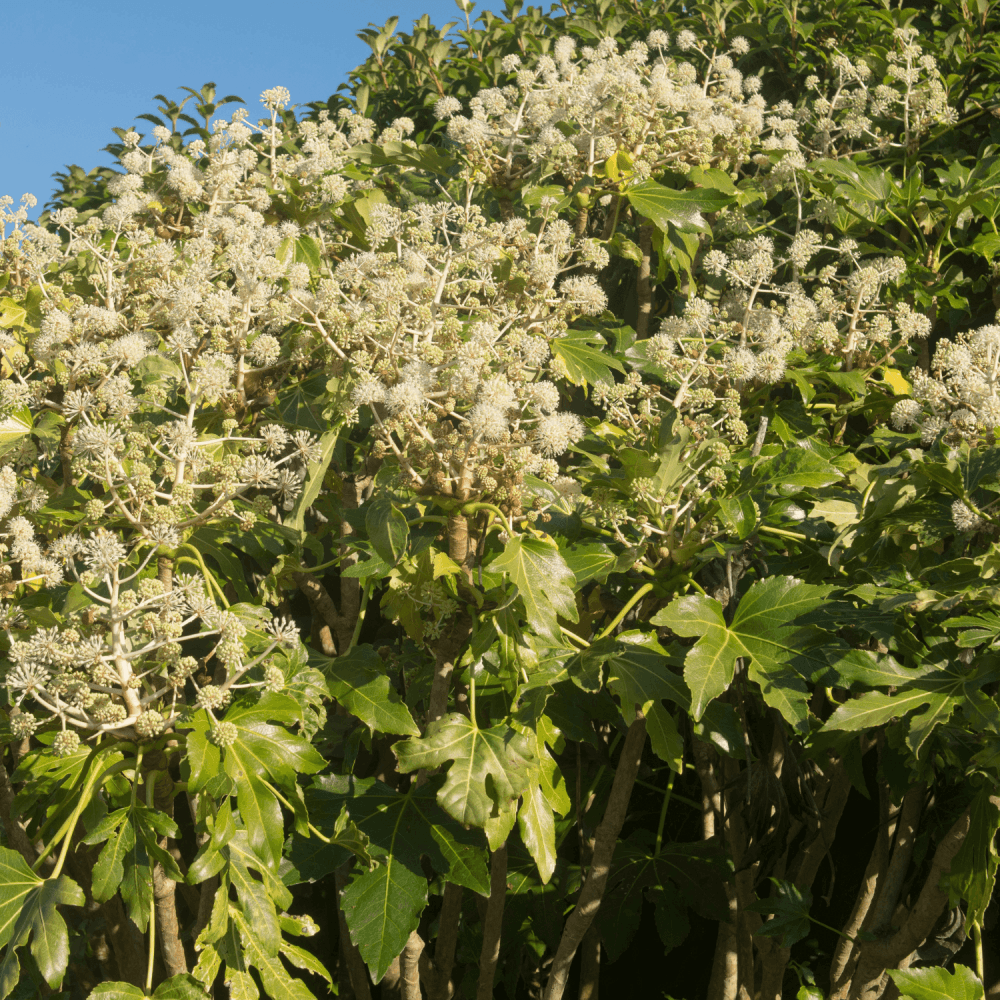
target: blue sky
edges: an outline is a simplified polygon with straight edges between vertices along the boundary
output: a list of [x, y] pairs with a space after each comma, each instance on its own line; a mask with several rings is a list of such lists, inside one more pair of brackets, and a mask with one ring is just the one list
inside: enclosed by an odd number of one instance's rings
[[[133, 120], [137, 114], [156, 111], [153, 95], [159, 93], [179, 102], [185, 95], [180, 86], [198, 89], [208, 80], [217, 83], [217, 97], [233, 93], [244, 99], [254, 121], [262, 112], [258, 95], [268, 87], [283, 85], [290, 90], [293, 104], [326, 99], [370, 51], [355, 35], [371, 21], [381, 26], [391, 16], [399, 16], [402, 31], [425, 12], [437, 26], [462, 18], [454, 0], [270, 0], [175, 0], [169, 4], [145, 0], [49, 0], [41, 6], [21, 0], [7, 0], [3, 21], [8, 55], [0, 61], [0, 195], [10, 194], [18, 205], [23, 192], [34, 193], [40, 204], [29, 214], [35, 218], [56, 187], [51, 175], [73, 162], [87, 169], [114, 163], [101, 147], [116, 140], [110, 128], [134, 126], [147, 135], [153, 125]], [[503, 10], [502, 0], [482, 0], [475, 9]], [[220, 113], [229, 114], [240, 105], [226, 105]]]

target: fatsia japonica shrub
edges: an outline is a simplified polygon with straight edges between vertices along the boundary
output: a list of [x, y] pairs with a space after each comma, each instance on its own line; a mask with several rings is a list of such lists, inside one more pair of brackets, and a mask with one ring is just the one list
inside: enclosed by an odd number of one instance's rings
[[368, 29], [373, 55], [340, 94], [298, 116], [284, 87], [263, 91], [264, 118], [219, 117], [214, 83], [159, 107], [150, 136], [118, 128], [116, 171], [71, 170], [37, 225], [4, 198], [0, 314], [0, 582], [4, 696], [0, 777], [0, 997], [274, 997], [560, 997], [620, 988], [626, 966], [645, 990], [708, 999], [983, 995], [993, 977], [1000, 770], [996, 593], [1000, 330], [995, 301], [1000, 130], [988, 120], [997, 13], [987, 6], [672, 5], [659, 0], [584, 1], [470, 19], [456, 38], [422, 20], [411, 35]]

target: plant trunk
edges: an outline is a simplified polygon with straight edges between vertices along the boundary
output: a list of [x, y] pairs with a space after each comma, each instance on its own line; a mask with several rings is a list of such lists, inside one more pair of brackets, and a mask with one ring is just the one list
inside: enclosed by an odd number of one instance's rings
[[484, 926], [479, 968], [480, 972], [477, 993], [477, 1000], [492, 1000], [496, 968], [499, 957], [503, 915], [507, 886], [507, 849], [505, 844], [491, 854], [490, 879], [490, 896], [487, 904]]
[[645, 718], [637, 707], [634, 721], [629, 726], [605, 813], [596, 834], [593, 860], [575, 907], [567, 921], [554, 958], [543, 1000], [561, 1000], [565, 991], [573, 958], [600, 906], [608, 878], [615, 847], [622, 828], [637, 775], [646, 736]]
[[413, 931], [410, 935], [401, 957], [401, 988], [402, 1000], [421, 1000], [420, 977], [420, 959], [425, 947], [425, 943], [417, 931]]
[[434, 977], [430, 987], [430, 1000], [449, 1000], [451, 993], [451, 978], [454, 965], [461, 916], [463, 891], [461, 887], [452, 883], [446, 883], [442, 896], [442, 903], [439, 919], [439, 926], [434, 955]]

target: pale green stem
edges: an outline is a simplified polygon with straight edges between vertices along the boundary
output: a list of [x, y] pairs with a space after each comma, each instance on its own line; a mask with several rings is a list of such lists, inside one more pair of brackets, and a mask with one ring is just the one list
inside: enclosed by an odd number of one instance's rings
[[80, 816], [88, 803], [95, 784], [100, 778], [95, 769], [85, 780], [80, 790], [79, 800], [70, 817], [64, 822], [55, 835], [43, 848], [31, 869], [37, 872], [56, 844], [64, 838], [60, 854], [53, 872], [50, 877], [55, 878], [61, 873], [68, 851], [72, 836]]
[[676, 773], [671, 771], [661, 807], [655, 843], [655, 856], [659, 855], [662, 845], [665, 820], [670, 800], [671, 800]]
[[189, 550], [195, 555], [197, 563], [201, 569], [206, 582], [210, 588], [214, 587], [227, 610], [230, 605], [223, 592], [221, 587], [214, 577], [206, 567], [201, 554], [197, 548], [189, 543], [184, 543], [181, 547]]
[[[262, 780], [262, 784], [271, 791], [280, 802], [290, 811], [294, 813], [294, 806], [272, 785], [268, 782]], [[312, 823], [308, 823], [308, 828], [311, 834], [314, 835], [323, 842], [327, 844], [334, 844], [333, 840], [325, 835], [315, 827]]]
[[653, 589], [653, 583], [646, 583], [631, 597], [615, 618], [600, 635], [598, 638], [602, 639], [611, 634], [616, 627], [620, 624], [631, 609], [648, 593]]
[[363, 623], [371, 589], [371, 582], [369, 581], [364, 586], [357, 618], [350, 642], [348, 648], [344, 653], [354, 648], [358, 641]]
[[774, 527], [767, 525], [760, 525], [758, 530], [773, 534], [781, 537], [804, 541], [809, 541], [808, 536], [800, 533]]
[[515, 533], [511, 524], [507, 517], [500, 508], [491, 503], [483, 502], [475, 502], [463, 506], [460, 511], [464, 516], [469, 516], [481, 510], [488, 510], [494, 513], [501, 520], [510, 536], [513, 537]]
[[[151, 994], [152, 988], [153, 975], [155, 952], [155, 915], [156, 911], [155, 888], [151, 886], [151, 899], [149, 915], [149, 948], [145, 990], [147, 994]], [[152, 867], [150, 871], [152, 881]]]

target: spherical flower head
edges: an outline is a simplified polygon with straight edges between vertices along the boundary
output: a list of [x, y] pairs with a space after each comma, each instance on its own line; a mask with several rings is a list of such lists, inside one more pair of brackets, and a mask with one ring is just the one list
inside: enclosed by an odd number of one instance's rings
[[269, 334], [262, 334], [256, 338], [250, 348], [249, 355], [254, 364], [260, 367], [264, 367], [274, 364], [280, 355], [281, 347], [277, 338]]
[[267, 89], [261, 93], [261, 101], [268, 109], [282, 111], [290, 101], [290, 93], [287, 88], [280, 86]]
[[676, 41], [677, 47], [682, 51], [687, 51], [694, 47], [697, 43], [697, 38], [692, 31], [685, 29], [678, 33]]
[[512, 72], [518, 68], [521, 64], [521, 58], [516, 54], [508, 54], [501, 59], [501, 67], [504, 73], [508, 73]]
[[558, 409], [560, 399], [558, 387], [554, 383], [547, 381], [541, 381], [536, 383], [529, 384], [526, 388], [526, 392], [531, 400], [532, 406], [543, 413], [551, 413]]
[[386, 403], [387, 387], [379, 380], [371, 376], [363, 378], [352, 390], [352, 400], [356, 406], [370, 406], [377, 403]]
[[561, 412], [540, 418], [535, 429], [535, 447], [544, 457], [555, 458], [562, 454], [572, 445], [583, 437], [585, 430], [582, 420], [574, 414]]
[[425, 392], [416, 382], [401, 381], [386, 392], [386, 404], [389, 411], [393, 416], [410, 415], [417, 415], [423, 410], [425, 403]]
[[919, 422], [923, 409], [920, 403], [912, 399], [901, 399], [895, 403], [891, 412], [890, 419], [893, 427], [903, 432]]
[[717, 277], [721, 276], [729, 265], [729, 258], [724, 252], [717, 250], [713, 250], [704, 256], [703, 264], [706, 271], [711, 275]]
[[299, 630], [293, 619], [289, 617], [280, 617], [267, 623], [266, 629], [276, 640], [280, 644], [287, 647], [294, 647], [299, 642]]
[[647, 37], [647, 45], [651, 48], [663, 49], [669, 47], [669, 36], [665, 31], [658, 29], [654, 29]]
[[600, 315], [607, 307], [607, 298], [594, 276], [587, 275], [567, 278], [560, 284], [560, 289], [564, 296], [581, 312], [586, 315]]
[[56, 734], [52, 744], [52, 750], [54, 755], [61, 758], [71, 756], [79, 750], [81, 743], [80, 737], [75, 731], [69, 730], [65, 730]]
[[434, 114], [437, 119], [444, 120], [449, 118], [462, 110], [462, 104], [457, 98], [450, 96], [446, 96], [439, 99], [434, 106]]
[[220, 748], [227, 748], [232, 746], [237, 742], [239, 735], [238, 728], [232, 723], [223, 721], [218, 723], [208, 731], [208, 736], [209, 742]]
[[281, 668], [274, 664], [269, 664], [264, 671], [264, 691], [271, 693], [279, 693], [285, 688], [285, 677]]
[[725, 364], [727, 376], [731, 379], [739, 381], [744, 381], [754, 377], [757, 370], [757, 359], [753, 352], [745, 348], [738, 348], [728, 354]]
[[960, 500], [956, 500], [952, 505], [951, 510], [953, 523], [958, 531], [965, 533], [969, 533], [980, 529], [983, 525], [982, 519], [969, 508], [965, 503]]
[[213, 710], [223, 707], [227, 702], [229, 698], [228, 692], [213, 684], [209, 684], [204, 686], [200, 689], [196, 700], [198, 707]]
[[508, 410], [515, 404], [516, 398], [514, 388], [504, 375], [498, 375], [484, 380], [480, 386], [477, 398], [479, 402], [484, 403], [504, 411]]
[[18, 740], [26, 739], [34, 733], [39, 723], [38, 719], [30, 713], [20, 712], [10, 717], [9, 722], [10, 730], [13, 737]]
[[153, 710], [149, 710], [140, 714], [135, 722], [135, 728], [138, 735], [144, 738], [152, 738], [160, 734], [164, 727], [164, 720], [162, 716], [159, 712]]
[[469, 426], [473, 433], [477, 437], [489, 443], [499, 443], [507, 439], [508, 433], [508, 422], [504, 410], [497, 406], [486, 402], [481, 402], [476, 404], [468, 414]]
[[744, 55], [748, 53], [750, 49], [750, 43], [744, 36], [738, 36], [731, 42], [731, 51], [739, 55]]

